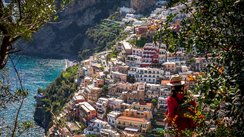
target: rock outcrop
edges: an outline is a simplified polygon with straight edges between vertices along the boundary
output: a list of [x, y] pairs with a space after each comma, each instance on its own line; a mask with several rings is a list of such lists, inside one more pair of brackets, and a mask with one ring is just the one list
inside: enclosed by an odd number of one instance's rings
[[45, 58], [57, 58], [61, 59], [65, 58], [72, 59], [76, 59], [78, 55], [78, 52], [84, 49], [89, 49], [96, 48], [97, 45], [90, 41], [85, 34], [85, 32], [88, 28], [93, 26], [97, 23], [102, 19], [107, 18], [110, 14], [112, 12], [118, 7], [119, 3], [115, 0], [75, 0], [73, 4], [69, 5], [66, 9], [59, 14], [59, 22], [52, 22], [47, 24], [36, 33], [33, 35], [33, 39], [29, 42], [22, 40], [18, 41], [15, 45], [21, 49], [21, 53], [27, 55], [44, 57]]
[[157, 0], [131, 0], [131, 8], [135, 9], [137, 12], [142, 12], [151, 7], [154, 5], [155, 5], [156, 1]]

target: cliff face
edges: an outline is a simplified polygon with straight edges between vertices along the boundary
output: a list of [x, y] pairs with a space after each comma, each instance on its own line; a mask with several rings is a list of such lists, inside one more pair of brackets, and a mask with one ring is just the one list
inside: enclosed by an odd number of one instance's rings
[[138, 12], [142, 12], [154, 5], [155, 5], [156, 1], [157, 0], [131, 0], [131, 4], [130, 2], [132, 8], [136, 10]]
[[34, 34], [33, 39], [27, 42], [23, 40], [18, 41], [15, 45], [22, 51], [21, 53], [26, 55], [39, 56], [47, 58], [61, 58], [59, 59], [66, 58], [73, 59], [78, 56], [78, 52], [84, 49], [90, 49], [98, 47], [93, 43], [86, 37], [85, 32], [89, 27], [93, 26], [102, 19], [108, 17], [111, 12], [118, 6], [117, 0], [76, 0], [76, 1], [59, 14], [59, 22], [52, 22], [47, 24], [41, 28], [41, 30]]

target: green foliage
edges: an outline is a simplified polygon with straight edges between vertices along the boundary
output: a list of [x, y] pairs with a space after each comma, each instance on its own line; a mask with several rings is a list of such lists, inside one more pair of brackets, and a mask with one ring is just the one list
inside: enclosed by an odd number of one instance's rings
[[54, 0], [41, 0], [43, 1], [36, 0], [20, 1], [22, 0], [13, 1], [15, 0], [10, 0], [10, 4], [4, 5], [2, 0], [0, 2], [0, 41], [1, 45], [0, 54], [1, 52], [0, 59], [0, 69], [1, 69], [6, 65], [8, 56], [11, 52], [16, 52], [14, 47], [13, 49], [12, 45], [13, 43], [20, 38], [26, 39], [30, 39], [31, 38], [33, 33], [37, 31], [45, 24], [50, 21], [57, 20], [57, 18], [56, 13], [64, 8], [64, 5], [68, 4], [68, 3], [73, 0], [62, 0], [58, 1]]
[[[244, 136], [244, 100], [244, 96], [243, 92], [244, 86], [244, 41], [243, 43], [244, 35], [244, 11], [243, 7], [244, 1], [236, 0], [217, 0], [213, 1], [209, 0], [199, 1], [193, 1], [187, 4], [184, 0], [179, 1], [187, 7], [182, 12], [186, 13], [190, 16], [181, 21], [181, 27], [179, 31], [175, 31], [170, 28], [171, 24], [174, 20], [175, 15], [169, 16], [165, 24], [158, 33], [155, 39], [162, 42], [166, 43], [170, 50], [174, 51], [180, 46], [185, 47], [189, 52], [195, 47], [201, 55], [205, 56], [209, 64], [205, 74], [199, 79], [195, 89], [196, 93], [200, 94], [199, 103], [199, 107], [206, 116], [208, 121], [213, 121], [209, 124], [204, 124], [196, 129], [197, 134], [201, 136]], [[210, 111], [204, 111], [204, 110], [210, 106]], [[209, 130], [211, 126], [215, 127], [211, 130]], [[211, 58], [207, 57], [210, 53]]]
[[47, 112], [51, 112], [55, 114], [59, 113], [64, 105], [66, 103], [70, 100], [73, 94], [77, 89], [77, 85], [75, 81], [75, 80], [77, 77], [77, 72], [79, 68], [79, 66], [74, 66], [67, 68], [66, 71], [62, 72], [62, 74], [53, 82], [44, 90], [42, 89], [37, 90], [47, 96], [41, 101], [45, 102], [46, 106], [45, 108]]
[[158, 100], [156, 99], [152, 99], [152, 101], [151, 101], [154, 106], [157, 106]]
[[93, 28], [89, 28], [86, 32], [86, 34], [89, 38], [89, 39], [93, 41], [98, 45], [101, 47], [107, 47], [112, 45], [116, 43], [115, 42], [114, 40], [119, 36], [122, 31], [122, 29], [119, 25], [119, 24], [114, 21], [107, 20], [103, 20], [103, 21], [94, 27]]
[[135, 45], [135, 46], [140, 48], [144, 47], [145, 43], [147, 43], [147, 38], [142, 37], [139, 39], [133, 39], [129, 41], [130, 44]]
[[127, 81], [130, 83], [135, 83], [136, 80], [134, 76], [127, 75]]

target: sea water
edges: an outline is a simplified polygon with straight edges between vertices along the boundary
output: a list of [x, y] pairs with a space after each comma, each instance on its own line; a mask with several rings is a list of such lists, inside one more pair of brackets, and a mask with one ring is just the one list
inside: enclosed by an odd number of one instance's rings
[[[33, 117], [35, 109], [35, 101], [34, 97], [36, 94], [38, 88], [45, 88], [49, 84], [56, 79], [65, 68], [65, 60], [44, 59], [35, 57], [23, 56], [11, 56], [12, 59], [20, 75], [24, 88], [29, 91], [29, 95], [25, 100], [19, 116], [19, 122], [28, 121], [32, 121], [35, 126], [29, 130], [19, 136], [26, 137], [39, 137], [44, 136], [44, 129], [38, 126], [34, 121]], [[17, 110], [19, 106], [19, 102], [12, 102], [14, 103], [7, 104], [5, 108], [0, 108], [0, 117], [3, 121], [5, 123], [0, 125], [0, 126], [13, 127], [14, 123], [14, 119], [16, 115]], [[6, 68], [7, 72], [5, 72], [10, 81], [11, 86], [11, 90], [15, 90], [21, 87], [18, 81], [12, 64], [9, 59]], [[7, 136], [8, 129], [4, 131], [0, 131], [0, 132], [4, 133], [0, 136]]]

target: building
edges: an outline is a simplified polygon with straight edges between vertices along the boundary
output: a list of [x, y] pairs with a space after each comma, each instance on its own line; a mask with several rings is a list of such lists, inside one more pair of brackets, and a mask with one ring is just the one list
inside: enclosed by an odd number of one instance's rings
[[138, 102], [133, 102], [130, 108], [131, 108], [141, 111], [152, 111], [152, 108], [153, 104], [152, 103]]
[[158, 100], [157, 109], [160, 109], [167, 110], [167, 96], [161, 96], [163, 97], [158, 97]]
[[163, 78], [164, 70], [156, 68], [147, 68], [135, 67], [131, 67], [128, 72], [128, 75], [131, 76], [135, 77], [135, 80], [138, 82], [155, 83], [153, 84], [160, 83], [160, 79]]
[[153, 43], [146, 43], [143, 48], [143, 64], [142, 62], [141, 67], [146, 67], [153, 63], [158, 63], [159, 61], [159, 47], [154, 45]]
[[143, 49], [141, 48], [137, 48], [133, 47], [132, 50], [132, 55], [138, 56], [142, 57], [143, 55]]
[[137, 101], [144, 100], [145, 92], [144, 90], [132, 90], [134, 91], [128, 90], [130, 91], [123, 91], [122, 94], [122, 99], [126, 101], [124, 102], [131, 103]]
[[121, 108], [121, 106], [124, 101], [120, 99], [114, 98], [109, 98], [108, 101], [109, 99], [108, 104], [108, 108], [112, 110], [120, 110]]
[[108, 103], [108, 99], [106, 98], [99, 98], [97, 102], [96, 103], [97, 116], [99, 119], [103, 119], [105, 116], [107, 112]]
[[161, 96], [162, 92], [162, 86], [159, 84], [146, 84], [146, 90], [145, 97], [150, 99], [157, 98], [160, 96]]
[[148, 120], [151, 120], [153, 118], [152, 111], [150, 110], [143, 110], [137, 109], [139, 110], [133, 109], [126, 109], [124, 110], [122, 115], [124, 116], [131, 117], [140, 118], [144, 118]]
[[144, 133], [149, 132], [149, 131], [151, 127], [151, 122], [143, 118], [138, 118], [123, 116], [119, 116], [116, 121], [116, 127], [120, 129], [126, 130], [130, 130], [131, 129], [127, 129], [125, 128], [130, 128], [135, 132], [142, 132]]
[[86, 89], [84, 89], [87, 94], [87, 101], [91, 103], [93, 103], [97, 102], [97, 101], [100, 96], [102, 89], [98, 87], [96, 87], [95, 88], [94, 83], [92, 85], [88, 85], [88, 86], [84, 88]]
[[127, 82], [127, 74], [121, 73], [117, 71], [113, 72], [111, 72], [112, 78], [115, 82], [121, 81], [122, 82]]
[[116, 123], [117, 116], [118, 118], [121, 114], [121, 112], [119, 111], [111, 111], [111, 112], [107, 114], [107, 121], [111, 126], [115, 127]]
[[89, 135], [87, 134], [92, 134], [99, 135], [101, 130], [104, 129], [111, 129], [111, 127], [107, 122], [97, 119], [92, 119], [89, 124], [87, 128], [84, 129], [84, 134]]
[[85, 98], [80, 94], [75, 94], [72, 99], [73, 103], [73, 104], [77, 104], [81, 102], [84, 102], [85, 100]]
[[100, 136], [103, 137], [121, 137], [121, 136], [116, 130], [112, 129], [101, 129], [100, 132]]
[[131, 55], [132, 53], [132, 45], [129, 43], [125, 41], [121, 41], [123, 42], [119, 44], [122, 44], [122, 49], [125, 51], [126, 55]]
[[126, 64], [128, 64], [130, 66], [138, 66], [139, 67], [142, 63], [143, 60], [141, 56], [133, 55], [128, 55], [126, 59]]
[[170, 71], [168, 72], [175, 73], [176, 71], [176, 63], [174, 62], [166, 62], [164, 63], [163, 64], [165, 72], [166, 71]]
[[138, 26], [136, 27], [135, 28], [135, 34], [141, 37], [142, 36], [146, 36], [146, 35], [148, 31], [148, 26]]
[[79, 121], [82, 121], [86, 123], [92, 119], [96, 117], [97, 114], [96, 109], [87, 102], [82, 102], [78, 104], [75, 105], [79, 108], [75, 110], [79, 112], [77, 113], [78, 115]]

